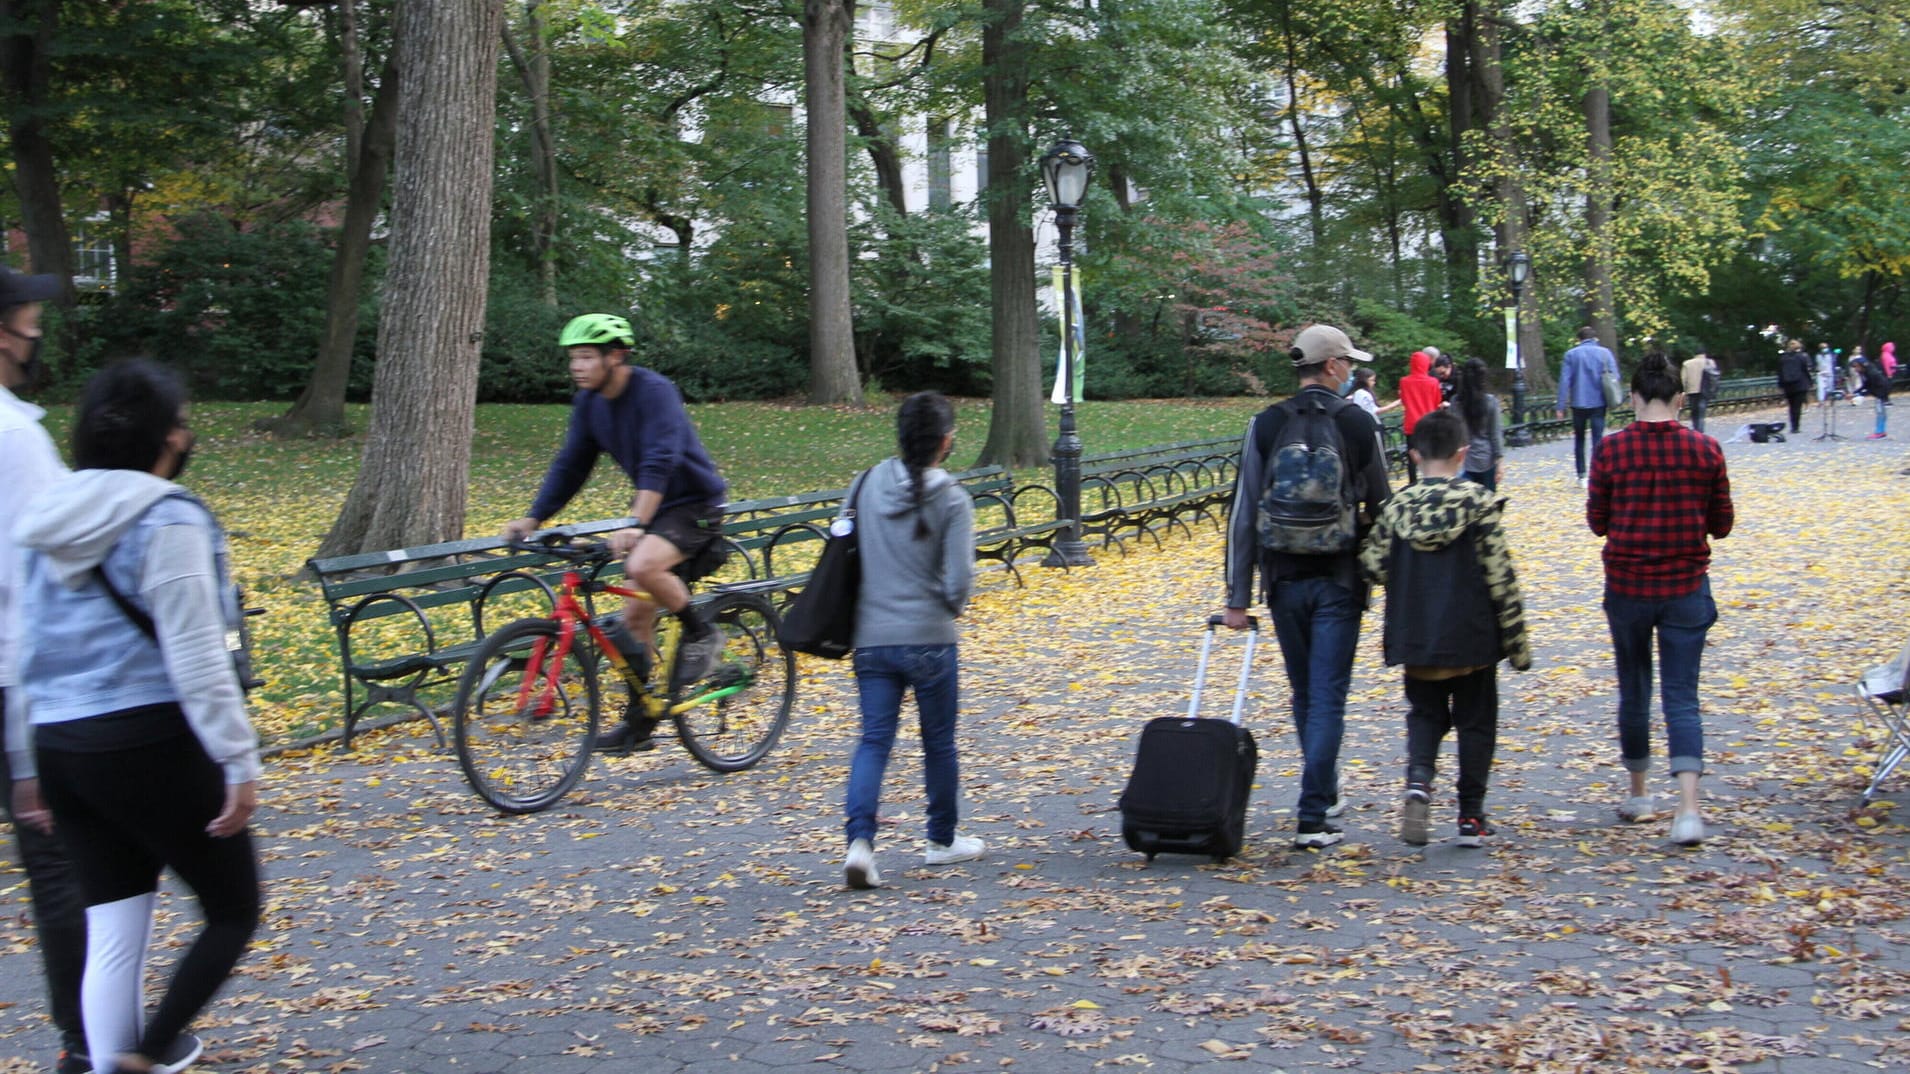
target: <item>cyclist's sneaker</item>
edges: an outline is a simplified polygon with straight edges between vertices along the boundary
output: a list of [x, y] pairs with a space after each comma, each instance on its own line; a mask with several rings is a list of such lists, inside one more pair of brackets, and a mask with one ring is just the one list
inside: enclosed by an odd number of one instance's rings
[[1292, 844], [1296, 849], [1320, 849], [1340, 843], [1345, 839], [1341, 829], [1323, 821], [1301, 821]]
[[1402, 799], [1399, 835], [1401, 841], [1413, 846], [1425, 846], [1430, 840], [1430, 798], [1429, 789], [1422, 783], [1410, 783]]
[[[594, 747], [596, 751], [618, 756], [654, 750], [656, 746], [654, 735], [656, 720], [626, 713], [624, 720], [618, 727], [599, 735], [595, 740]], [[639, 703], [633, 700], [630, 706], [635, 707]]]
[[924, 856], [925, 864], [933, 866], [954, 864], [979, 859], [984, 855], [985, 845], [982, 840], [976, 837], [957, 834], [947, 845], [930, 842]]
[[[726, 640], [722, 631], [698, 618], [693, 619], [688, 614], [684, 618], [686, 637], [681, 641], [676, 655], [670, 686], [672, 692], [679, 694], [709, 674]], [[699, 624], [703, 628], [701, 633], [693, 632]]]
[[880, 876], [875, 866], [872, 846], [867, 839], [858, 839], [851, 842], [845, 860], [845, 881], [850, 888], [860, 890], [874, 889], [881, 886]]
[[1459, 820], [1456, 845], [1463, 847], [1484, 847], [1486, 837], [1493, 835], [1494, 831], [1483, 817], [1464, 817]]

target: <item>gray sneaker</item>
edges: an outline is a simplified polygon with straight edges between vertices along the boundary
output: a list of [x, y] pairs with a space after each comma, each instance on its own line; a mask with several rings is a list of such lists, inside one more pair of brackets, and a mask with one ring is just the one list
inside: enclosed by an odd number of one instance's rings
[[1422, 784], [1410, 784], [1402, 800], [1399, 836], [1402, 842], [1414, 846], [1424, 846], [1429, 842], [1430, 834], [1429, 812], [1430, 800], [1428, 789]]
[[691, 686], [709, 675], [727, 639], [723, 632], [713, 625], [708, 625], [706, 633], [699, 637], [687, 638], [680, 643], [674, 663], [670, 684], [671, 692], [680, 694]]

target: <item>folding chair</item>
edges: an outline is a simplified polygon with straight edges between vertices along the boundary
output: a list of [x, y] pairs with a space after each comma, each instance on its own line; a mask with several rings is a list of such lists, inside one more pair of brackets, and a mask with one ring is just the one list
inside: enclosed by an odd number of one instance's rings
[[1856, 692], [1884, 723], [1887, 738], [1870, 783], [1862, 795], [1866, 803], [1875, 795], [1880, 784], [1910, 757], [1910, 642], [1906, 644], [1893, 661], [1866, 671], [1856, 684]]

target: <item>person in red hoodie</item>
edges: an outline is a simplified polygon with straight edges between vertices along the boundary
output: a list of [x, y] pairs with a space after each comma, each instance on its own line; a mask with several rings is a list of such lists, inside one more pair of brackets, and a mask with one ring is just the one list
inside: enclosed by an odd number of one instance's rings
[[[1443, 394], [1440, 381], [1428, 373], [1433, 360], [1425, 351], [1414, 351], [1410, 357], [1410, 374], [1400, 380], [1398, 394], [1403, 407], [1402, 431], [1409, 438], [1420, 418], [1442, 406]], [[1409, 485], [1417, 481], [1416, 468], [1408, 452], [1407, 461]]]

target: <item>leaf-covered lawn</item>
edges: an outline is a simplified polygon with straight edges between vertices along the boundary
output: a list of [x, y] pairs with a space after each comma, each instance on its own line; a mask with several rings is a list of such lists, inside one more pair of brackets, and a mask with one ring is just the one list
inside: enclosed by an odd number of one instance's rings
[[[252, 696], [254, 718], [266, 740], [283, 743], [340, 725], [342, 702], [336, 642], [314, 584], [297, 576], [330, 527], [356, 473], [363, 440], [279, 442], [251, 431], [254, 420], [281, 412], [279, 404], [201, 404], [194, 405], [194, 426], [202, 441], [184, 483], [205, 498], [232, 532], [235, 569], [253, 604], [269, 611], [253, 623], [261, 669], [269, 684]], [[767, 403], [726, 403], [691, 407], [700, 432], [739, 499], [842, 486], [859, 469], [893, 451], [893, 407], [815, 408]], [[467, 535], [490, 534], [525, 511], [564, 432], [568, 409], [561, 406], [492, 405], [480, 407], [473, 446]], [[1261, 400], [1091, 402], [1081, 406], [1080, 423], [1091, 453], [1236, 434]], [[608, 459], [560, 521], [579, 521], [625, 514], [630, 484]], [[960, 400], [957, 466], [971, 463], [986, 440], [989, 406], [986, 400]], [[64, 443], [70, 410], [54, 407], [48, 421], [57, 441]], [[362, 430], [367, 408], [354, 407], [350, 420]], [[421, 644], [421, 639], [394, 639], [400, 644]], [[435, 701], [449, 703], [448, 688]]]

